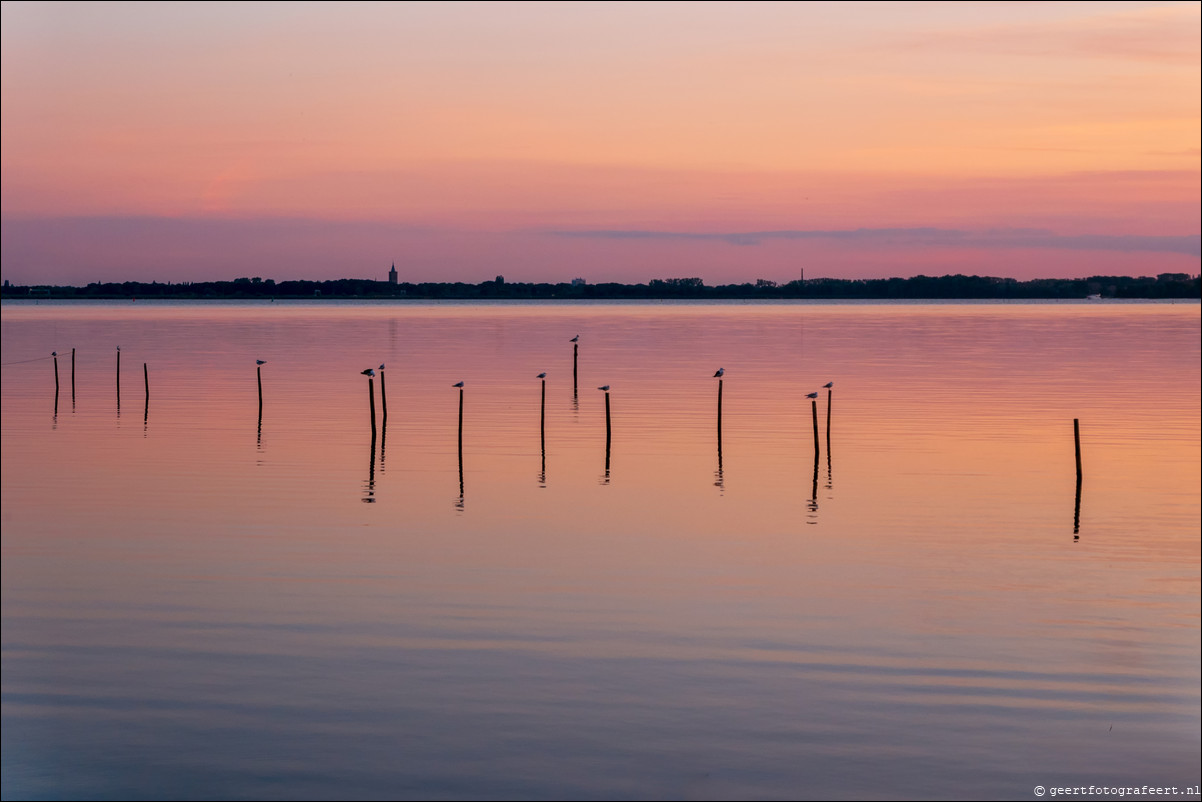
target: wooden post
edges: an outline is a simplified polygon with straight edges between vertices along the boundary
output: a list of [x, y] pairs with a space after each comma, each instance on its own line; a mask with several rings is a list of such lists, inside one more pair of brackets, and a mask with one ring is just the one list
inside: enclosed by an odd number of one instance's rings
[[722, 410], [723, 388], [723, 379], [720, 377], [718, 385], [717, 414], [717, 422], [719, 443], [721, 441], [722, 425]]
[[817, 413], [817, 402], [815, 397], [812, 401], [812, 409], [813, 429], [815, 456], [816, 464], [820, 450], [819, 432]]
[[52, 352], [54, 366], [55, 386], [56, 399], [60, 389], [59, 380], [59, 375], [57, 359], [57, 352]]
[[1074, 418], [1073, 424], [1074, 430], [1075, 451], [1076, 461], [1076, 472], [1079, 482], [1083, 475], [1082, 466], [1081, 451], [1079, 427], [1079, 419]]
[[371, 430], [373, 442], [373, 451], [374, 449], [374, 441], [377, 433], [375, 408], [374, 399], [374, 381], [369, 375], [369, 402], [370, 414]]
[[74, 408], [76, 397], [75, 387], [76, 385], [75, 380], [76, 350], [73, 346], [71, 354], [71, 387], [72, 403]]
[[578, 374], [577, 370], [578, 366], [578, 343], [573, 341], [573, 392], [575, 397], [578, 389]]
[[461, 385], [459, 389], [458, 441], [458, 458], [459, 486], [460, 492], [458, 500], [456, 504], [457, 508], [463, 509], [465, 496], [464, 474], [463, 467], [463, 418], [464, 396], [464, 389]]
[[607, 454], [608, 452], [611, 440], [611, 420], [610, 397], [608, 389], [605, 393], [606, 430]]
[[826, 433], [828, 456], [830, 449], [831, 416], [831, 412], [833, 389], [828, 387], [828, 402], [826, 424]]
[[258, 399], [259, 417], [261, 421], [263, 403], [261, 373], [261, 366], [257, 365], [256, 367], [257, 375]]
[[120, 408], [120, 390], [121, 388], [120, 381], [121, 351], [118, 345], [116, 356], [116, 383], [117, 403], [118, 411]]
[[540, 418], [540, 433], [545, 433], [545, 405], [546, 383], [545, 378], [541, 380]]
[[144, 362], [144, 383], [146, 400], [148, 406], [149, 395], [148, 372], [147, 364]]
[[387, 418], [387, 409], [386, 394], [384, 370], [382, 365], [380, 369], [381, 387], [382, 421], [383, 425], [386, 426]]

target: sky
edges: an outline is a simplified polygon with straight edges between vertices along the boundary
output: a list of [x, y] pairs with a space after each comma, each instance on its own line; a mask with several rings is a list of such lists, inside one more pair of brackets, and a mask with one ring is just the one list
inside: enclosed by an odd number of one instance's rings
[[863, 278], [961, 273], [1021, 278], [1199, 271], [1202, 206], [1202, 4], [1197, 2], [475, 3], [1, 3], [0, 273], [15, 284], [84, 284], [95, 281], [383, 278], [394, 261], [402, 281], [624, 281], [700, 276], [709, 284], [824, 277]]

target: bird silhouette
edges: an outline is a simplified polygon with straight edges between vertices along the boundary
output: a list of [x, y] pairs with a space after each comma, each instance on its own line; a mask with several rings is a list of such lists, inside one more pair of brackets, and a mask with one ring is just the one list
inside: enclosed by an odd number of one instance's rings
[[824, 388], [829, 389], [833, 388], [833, 381], [832, 381], [823, 385]]
[[460, 381], [452, 385], [453, 387], [460, 388], [462, 389], [465, 385], [465, 381]]
[[817, 391], [809, 393], [804, 397], [811, 399], [816, 399], [818, 395]]
[[380, 363], [378, 370], [382, 371], [385, 369], [385, 365], [384, 363]]
[[544, 379], [546, 379], [545, 378], [547, 374], [544, 372], [539, 374], [538, 374], [537, 378]]
[[52, 351], [52, 356], [57, 356], [57, 351]]
[[569, 340], [574, 343], [578, 342], [579, 338], [579, 334]]
[[257, 365], [261, 365], [266, 364], [266, 360], [256, 359], [256, 363]]
[[370, 377], [374, 377], [375, 373], [374, 369], [369, 368], [361, 371], [362, 375]]
[[610, 385], [602, 385], [604, 386], [599, 386], [597, 389], [607, 392], [610, 390]]
[[721, 378], [724, 374], [724, 368], [720, 368], [715, 372], [714, 377], [717, 378]]

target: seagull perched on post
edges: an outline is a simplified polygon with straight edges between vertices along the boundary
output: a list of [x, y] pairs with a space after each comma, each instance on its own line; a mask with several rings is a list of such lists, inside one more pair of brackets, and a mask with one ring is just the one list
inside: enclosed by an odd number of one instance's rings
[[816, 399], [818, 395], [817, 391], [809, 393], [804, 397], [811, 399]]
[[824, 387], [824, 388], [829, 390], [829, 389], [833, 388], [833, 381], [831, 381], [822, 386]]
[[57, 351], [52, 351], [52, 356], [57, 356]]
[[543, 373], [538, 374], [537, 378], [541, 379], [545, 379], [545, 378], [547, 374], [545, 372], [541, 372]]
[[596, 389], [607, 392], [610, 390], [610, 385], [602, 385], [604, 386], [600, 386]]
[[368, 376], [369, 378], [374, 377], [375, 373], [374, 369], [369, 368], [361, 371], [362, 375]]
[[266, 364], [266, 360], [256, 359], [256, 364], [262, 366], [260, 365]]
[[456, 383], [451, 386], [462, 389], [465, 385], [465, 381], [460, 381]]
[[724, 374], [724, 368], [719, 368], [714, 375], [715, 378], [721, 378]]
[[381, 363], [378, 369], [382, 372], [383, 372], [385, 368], [385, 364], [383, 363]]
[[579, 338], [579, 334], [569, 340], [574, 343], [578, 342]]

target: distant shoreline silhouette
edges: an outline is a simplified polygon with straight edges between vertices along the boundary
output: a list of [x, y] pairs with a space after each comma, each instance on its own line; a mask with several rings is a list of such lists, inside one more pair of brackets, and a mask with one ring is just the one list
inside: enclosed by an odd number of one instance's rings
[[367, 279], [341, 279], [321, 281], [241, 278], [232, 281], [91, 283], [85, 286], [18, 285], [5, 283], [0, 292], [4, 299], [297, 299], [336, 298], [437, 300], [510, 299], [515, 300], [832, 299], [929, 300], [960, 299], [1159, 299], [1163, 298], [1202, 299], [1200, 276], [1181, 273], [1163, 273], [1156, 276], [1096, 276], [1074, 279], [1035, 279], [1024, 281], [999, 277], [954, 275], [877, 279], [816, 278], [782, 283], [759, 279], [754, 282], [709, 286], [699, 278], [652, 279], [646, 284], [603, 283], [588, 284], [579, 279], [561, 283], [508, 282], [500, 277], [475, 284], [459, 282], [396, 283]]

